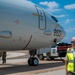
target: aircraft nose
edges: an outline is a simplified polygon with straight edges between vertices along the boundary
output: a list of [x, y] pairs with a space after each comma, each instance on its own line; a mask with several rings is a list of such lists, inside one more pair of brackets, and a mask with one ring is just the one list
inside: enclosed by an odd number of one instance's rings
[[66, 35], [66, 33], [64, 29], [63, 28], [63, 32], [61, 33], [63, 33], [63, 37], [67, 36]]
[[62, 32], [62, 37], [64, 38], [66, 35], [66, 33], [63, 27], [60, 25], [60, 28]]
[[63, 27], [59, 24], [58, 23], [59, 27], [60, 32], [61, 31], [60, 35], [61, 33], [60, 39], [63, 39], [66, 35], [66, 33]]

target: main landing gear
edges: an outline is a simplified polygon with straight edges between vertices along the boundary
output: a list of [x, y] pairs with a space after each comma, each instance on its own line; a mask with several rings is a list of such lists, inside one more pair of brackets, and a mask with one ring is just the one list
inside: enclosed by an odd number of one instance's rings
[[38, 66], [39, 62], [38, 58], [34, 56], [36, 55], [36, 50], [30, 50], [29, 52], [30, 56], [28, 60], [28, 61], [29, 66]]

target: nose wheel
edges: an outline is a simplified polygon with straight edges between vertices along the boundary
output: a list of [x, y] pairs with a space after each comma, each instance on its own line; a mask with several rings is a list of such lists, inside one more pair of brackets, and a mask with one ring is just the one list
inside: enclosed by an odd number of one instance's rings
[[28, 60], [29, 67], [30, 66], [38, 66], [39, 62], [37, 58], [35, 57], [30, 57]]
[[39, 62], [38, 58], [36, 56], [35, 58], [36, 52], [38, 50], [34, 49], [36, 50], [29, 50], [30, 58], [29, 56], [28, 62], [29, 66], [38, 66]]

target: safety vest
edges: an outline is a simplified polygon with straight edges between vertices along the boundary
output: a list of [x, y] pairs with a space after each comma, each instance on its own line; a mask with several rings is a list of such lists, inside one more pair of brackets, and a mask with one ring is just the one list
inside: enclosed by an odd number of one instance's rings
[[67, 51], [67, 57], [68, 61], [67, 70], [71, 72], [75, 72], [75, 59], [74, 52], [73, 48], [68, 48]]

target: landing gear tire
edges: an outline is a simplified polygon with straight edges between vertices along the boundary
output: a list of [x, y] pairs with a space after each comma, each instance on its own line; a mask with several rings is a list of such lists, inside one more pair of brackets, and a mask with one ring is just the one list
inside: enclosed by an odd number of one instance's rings
[[28, 60], [29, 67], [30, 66], [38, 66], [39, 62], [37, 58], [35, 57], [30, 57]]

